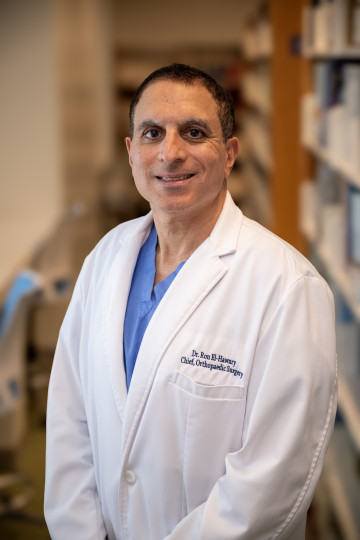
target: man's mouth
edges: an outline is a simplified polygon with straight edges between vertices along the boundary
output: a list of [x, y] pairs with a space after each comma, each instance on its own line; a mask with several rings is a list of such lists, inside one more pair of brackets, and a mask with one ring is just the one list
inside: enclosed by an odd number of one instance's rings
[[168, 182], [174, 182], [184, 180], [186, 180], [194, 176], [194, 174], [185, 174], [187, 175], [169, 176], [161, 176], [157, 175], [156, 178], [163, 181]]

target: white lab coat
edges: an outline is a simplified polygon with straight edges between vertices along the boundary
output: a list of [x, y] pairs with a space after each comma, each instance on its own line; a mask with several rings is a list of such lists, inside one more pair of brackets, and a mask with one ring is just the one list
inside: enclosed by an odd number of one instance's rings
[[209, 238], [190, 256], [164, 297], [144, 334], [128, 395], [123, 364], [122, 331], [128, 293], [138, 253], [151, 229], [152, 214], [118, 226], [106, 235], [85, 261], [60, 333], [50, 382], [48, 406], [45, 515], [53, 540], [127, 539], [136, 540], [199, 540], [304, 538], [305, 518], [321, 469], [333, 427], [336, 404], [336, 365], [333, 300], [327, 284], [305, 258], [276, 236], [242, 215], [228, 194], [221, 214]]

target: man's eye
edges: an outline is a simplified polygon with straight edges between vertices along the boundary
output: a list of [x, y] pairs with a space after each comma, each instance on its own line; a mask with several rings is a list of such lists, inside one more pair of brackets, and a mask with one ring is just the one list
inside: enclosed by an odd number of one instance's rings
[[199, 139], [203, 137], [204, 137], [204, 133], [200, 130], [196, 128], [192, 128], [188, 130], [188, 134], [191, 139]]
[[144, 136], [149, 139], [156, 139], [159, 135], [159, 131], [156, 129], [150, 129], [144, 133]]

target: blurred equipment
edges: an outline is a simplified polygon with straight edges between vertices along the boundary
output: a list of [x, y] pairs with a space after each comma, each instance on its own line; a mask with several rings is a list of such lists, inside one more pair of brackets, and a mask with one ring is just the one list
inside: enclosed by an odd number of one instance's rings
[[[28, 313], [32, 303], [42, 289], [42, 281], [40, 275], [30, 270], [23, 270], [15, 279], [6, 297], [0, 316], [0, 517], [17, 512], [26, 505], [32, 494], [33, 490], [28, 480], [17, 471], [17, 458], [25, 436], [27, 424], [26, 411], [26, 353]], [[33, 516], [27, 517], [32, 520], [37, 518]]]

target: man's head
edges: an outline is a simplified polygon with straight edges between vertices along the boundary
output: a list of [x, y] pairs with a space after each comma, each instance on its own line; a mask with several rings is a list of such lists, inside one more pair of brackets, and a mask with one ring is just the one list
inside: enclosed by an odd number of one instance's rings
[[[174, 217], [191, 222], [195, 219], [207, 221], [217, 218], [226, 196], [226, 180], [230, 173], [238, 151], [238, 140], [229, 134], [233, 127], [231, 99], [224, 90], [204, 74], [186, 66], [173, 66], [154, 73], [149, 83], [149, 78], [143, 83], [134, 99], [132, 106], [132, 137], [127, 137], [125, 141], [129, 156], [129, 161], [136, 186], [139, 192], [150, 204], [155, 219]], [[198, 83], [200, 75], [208, 84]], [[208, 90], [209, 84], [213, 91]], [[223, 124], [226, 130], [224, 135]]]
[[182, 64], [173, 64], [158, 69], [151, 73], [142, 83], [137, 90], [132, 100], [129, 113], [130, 121], [130, 133], [132, 139], [134, 131], [134, 117], [136, 107], [144, 91], [148, 86], [157, 81], [164, 80], [172, 81], [186, 85], [199, 85], [205, 87], [210, 93], [214, 99], [217, 105], [219, 118], [222, 130], [224, 142], [233, 136], [235, 125], [233, 101], [229, 93], [210, 76], [204, 72], [196, 68]]

